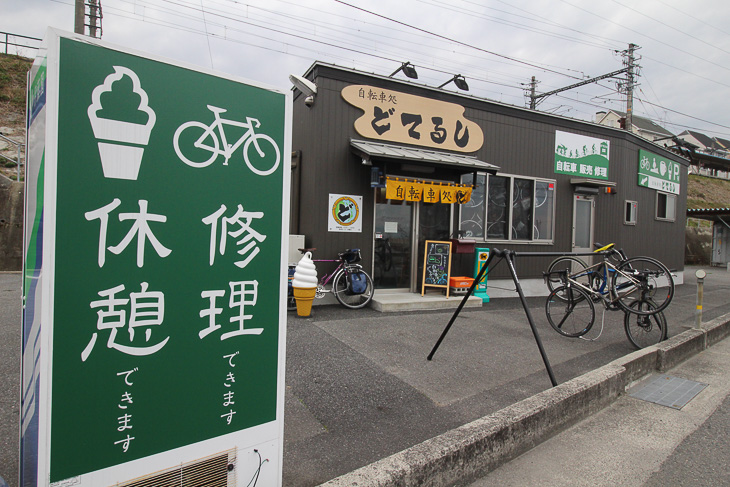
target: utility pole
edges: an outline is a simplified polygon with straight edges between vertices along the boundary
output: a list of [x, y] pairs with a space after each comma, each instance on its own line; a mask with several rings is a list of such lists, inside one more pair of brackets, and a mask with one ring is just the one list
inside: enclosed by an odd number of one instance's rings
[[85, 5], [84, 0], [75, 0], [75, 11], [74, 32], [78, 34], [85, 34]]
[[536, 107], [536, 84], [537, 86], [536, 77], [532, 75], [530, 86], [530, 109], [535, 111]]
[[633, 89], [635, 85], [635, 75], [634, 68], [639, 66], [634, 65], [637, 60], [634, 56], [634, 51], [640, 47], [630, 42], [628, 52], [624, 51], [624, 52], [628, 59], [625, 63], [627, 66], [627, 82], [626, 87], [627, 103], [626, 114], [625, 129], [630, 132], [632, 132], [633, 93]]
[[[102, 13], [100, 0], [75, 0], [75, 12], [74, 33], [85, 35], [87, 25], [89, 28], [89, 37], [101, 38], [102, 34], [101, 19], [102, 21]], [[88, 14], [85, 8], [88, 6]]]

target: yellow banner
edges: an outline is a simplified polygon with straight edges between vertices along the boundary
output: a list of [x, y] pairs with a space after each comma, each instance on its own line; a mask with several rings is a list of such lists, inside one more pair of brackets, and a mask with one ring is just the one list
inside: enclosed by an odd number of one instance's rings
[[471, 197], [472, 188], [469, 186], [464, 186], [456, 188], [455, 192], [456, 204], [464, 204], [470, 201]]
[[409, 181], [405, 183], [405, 201], [421, 201], [423, 190], [424, 183], [413, 181]]
[[386, 177], [386, 199], [396, 200], [417, 201], [422, 201], [428, 203], [464, 204], [470, 201], [472, 189], [471, 186], [465, 185], [452, 184], [393, 178]]
[[456, 202], [456, 198], [455, 193], [457, 188], [449, 185], [450, 186], [440, 186], [440, 199], [441, 203], [448, 204], [453, 204]]
[[438, 203], [440, 200], [440, 190], [439, 192], [440, 185], [424, 183], [423, 186], [423, 201], [427, 203]]
[[386, 181], [386, 199], [399, 200], [405, 200], [405, 181], [392, 180], [389, 177]]

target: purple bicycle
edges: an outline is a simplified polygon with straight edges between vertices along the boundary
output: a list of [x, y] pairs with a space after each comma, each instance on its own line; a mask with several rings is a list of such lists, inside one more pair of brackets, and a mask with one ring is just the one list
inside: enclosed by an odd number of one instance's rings
[[[360, 248], [354, 248], [338, 253], [338, 259], [311, 259], [315, 262], [323, 262], [338, 263], [332, 273], [322, 273], [318, 283], [315, 298], [322, 299], [326, 293], [332, 292], [339, 303], [347, 308], [358, 309], [366, 306], [372, 300], [374, 293], [374, 286], [371, 278], [358, 263], [361, 259]], [[293, 301], [293, 292], [291, 281], [296, 265], [290, 263], [289, 270], [289, 298]], [[300, 248], [299, 250], [302, 254], [315, 251], [317, 248]], [[331, 281], [332, 287], [328, 287]]]

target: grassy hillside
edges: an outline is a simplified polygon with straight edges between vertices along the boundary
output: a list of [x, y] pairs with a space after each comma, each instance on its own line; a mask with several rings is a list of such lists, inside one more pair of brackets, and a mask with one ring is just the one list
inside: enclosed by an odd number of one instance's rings
[[730, 181], [695, 175], [689, 175], [687, 203], [688, 209], [703, 208], [726, 208], [730, 207]]
[[[0, 54], [0, 134], [18, 143], [25, 143], [25, 113], [27, 73], [31, 67], [33, 60], [13, 55]], [[12, 160], [0, 157], [0, 174], [12, 179], [18, 179], [18, 170], [15, 161], [17, 157], [17, 146], [7, 143], [4, 139], [0, 139], [0, 154]]]
[[30, 69], [33, 60], [19, 56], [0, 54], [0, 126], [16, 126], [19, 121], [22, 126], [24, 120], [24, 116], [26, 97], [26, 79], [27, 73]]

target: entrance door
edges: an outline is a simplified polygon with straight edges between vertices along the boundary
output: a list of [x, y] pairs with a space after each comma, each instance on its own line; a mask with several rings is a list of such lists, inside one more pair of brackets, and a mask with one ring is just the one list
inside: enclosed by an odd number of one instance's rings
[[413, 202], [385, 199], [385, 190], [378, 189], [376, 193], [373, 279], [376, 289], [401, 288], [410, 289], [411, 285], [413, 209]]
[[[573, 224], [572, 247], [572, 252], [593, 252], [594, 223], [594, 197], [575, 194], [573, 208]], [[592, 260], [590, 257], [580, 257], [590, 265]]]
[[411, 202], [385, 199], [385, 190], [377, 189], [376, 193], [373, 278], [375, 287], [381, 289], [407, 289], [413, 292], [420, 291], [425, 240], [448, 240], [450, 233], [452, 205], [437, 203]]

